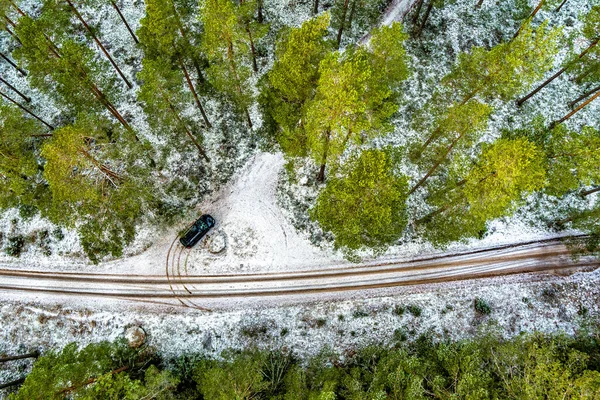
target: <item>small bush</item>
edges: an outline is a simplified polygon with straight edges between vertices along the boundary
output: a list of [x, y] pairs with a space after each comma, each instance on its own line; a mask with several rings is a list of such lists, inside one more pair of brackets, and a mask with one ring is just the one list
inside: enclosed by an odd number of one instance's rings
[[408, 306], [407, 309], [412, 315], [416, 317], [420, 317], [422, 313], [422, 308], [417, 305], [412, 304]]
[[59, 241], [62, 241], [64, 238], [65, 237], [63, 231], [61, 227], [57, 227], [52, 231], [52, 235]]
[[353, 317], [356, 318], [368, 317], [369, 315], [369, 313], [361, 309], [358, 309], [353, 312]]
[[320, 328], [326, 325], [326, 319], [320, 318], [318, 320], [317, 318], [316, 325], [319, 329]]
[[474, 303], [474, 307], [476, 312], [483, 315], [489, 315], [492, 311], [491, 307], [487, 301], [478, 297], [479, 298], [475, 298]]
[[244, 336], [252, 338], [258, 338], [258, 337], [266, 335], [268, 329], [266, 325], [251, 325], [249, 326], [245, 326], [241, 328], [241, 334]]
[[397, 342], [403, 342], [407, 340], [408, 338], [408, 336], [406, 332], [403, 328], [397, 328], [399, 329], [395, 329], [393, 333], [393, 340]]
[[392, 312], [394, 315], [401, 316], [405, 313], [406, 309], [405, 307], [400, 305], [396, 305], [392, 310]]
[[280, 336], [282, 337], [286, 336], [289, 332], [289, 329], [287, 328], [282, 328], [280, 332]]
[[344, 315], [343, 314], [339, 314], [338, 317], [338, 321], [344, 321], [345, 319]]
[[13, 236], [10, 236], [7, 238], [5, 252], [8, 255], [14, 257], [20, 257], [25, 243], [25, 238], [21, 235], [17, 235]]

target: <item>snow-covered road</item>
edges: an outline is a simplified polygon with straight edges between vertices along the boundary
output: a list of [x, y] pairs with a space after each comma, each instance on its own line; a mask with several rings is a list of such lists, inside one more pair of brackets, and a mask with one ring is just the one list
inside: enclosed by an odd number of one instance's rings
[[307, 271], [269, 272], [252, 274], [236, 274], [204, 275], [186, 274], [185, 269], [176, 261], [183, 259], [176, 254], [184, 248], [175, 249], [164, 275], [140, 275], [37, 271], [0, 269], [0, 290], [33, 294], [102, 298], [127, 304], [147, 302], [196, 307], [202, 301], [202, 307], [221, 308], [232, 298], [255, 304], [276, 298], [287, 303], [305, 301], [307, 296], [313, 299], [321, 294], [335, 294], [336, 298], [354, 298], [357, 291], [373, 290], [392, 287], [487, 277], [530, 272], [555, 272], [578, 268], [597, 268], [600, 264], [600, 259], [588, 257], [574, 259], [561, 239], [551, 239], [544, 241], [502, 246], [475, 251], [410, 260], [399, 259], [322, 269], [317, 268]]

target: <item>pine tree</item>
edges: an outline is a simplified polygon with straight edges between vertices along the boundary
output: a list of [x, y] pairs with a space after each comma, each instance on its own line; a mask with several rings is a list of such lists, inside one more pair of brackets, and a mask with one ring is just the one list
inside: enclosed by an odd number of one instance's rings
[[449, 175], [456, 177], [453, 181], [432, 191], [427, 201], [437, 209], [418, 220], [417, 224], [424, 235], [436, 245], [443, 246], [450, 242], [464, 238], [477, 236], [485, 229], [486, 221], [510, 214], [520, 199], [527, 193], [544, 188], [546, 181], [545, 160], [544, 153], [536, 145], [524, 138], [511, 139], [500, 139], [490, 145], [485, 146], [474, 167], [461, 179], [460, 169], [464, 167], [464, 160], [460, 159], [457, 164], [458, 173]]
[[310, 154], [320, 166], [318, 181], [324, 181], [326, 164], [332, 159], [336, 160], [343, 152], [348, 144], [376, 136], [381, 130], [386, 128], [386, 121], [397, 109], [397, 104], [391, 101], [392, 91], [384, 84], [377, 82], [378, 74], [373, 73], [373, 56], [364, 49], [359, 48], [354, 51], [343, 54], [335, 51], [320, 62], [320, 76], [315, 97], [307, 106], [305, 117], [305, 130]]
[[[106, 66], [97, 60], [92, 50], [86, 46], [69, 38], [65, 38], [65, 27], [48, 15], [35, 20], [25, 15], [20, 18], [17, 30], [23, 43], [22, 47], [15, 50], [14, 54], [30, 71], [29, 82], [32, 86], [48, 94], [61, 104], [70, 108], [74, 114], [85, 111], [94, 111], [104, 107], [127, 129], [131, 129], [128, 123], [115, 107], [110, 99], [116, 95], [115, 82], [106, 73]], [[50, 34], [54, 35], [62, 41], [59, 43], [51, 38]], [[58, 12], [57, 20], [63, 14]]]
[[318, 17], [305, 22], [301, 27], [290, 29], [277, 43], [275, 54], [276, 58], [273, 66], [268, 75], [268, 86], [264, 88], [261, 96], [266, 105], [266, 111], [277, 124], [276, 138], [284, 152], [291, 155], [304, 155], [306, 151], [306, 140], [300, 127], [301, 123], [303, 107], [314, 95], [319, 75], [319, 63], [333, 47], [326, 39], [330, 16], [326, 13]]
[[344, 33], [348, 34], [355, 25], [356, 30], [365, 31], [371, 28], [386, 6], [386, 2], [381, 0], [335, 0], [331, 12], [331, 26], [337, 32], [336, 39], [337, 47], [340, 47]]
[[[568, 58], [563, 67], [525, 96], [516, 101], [519, 106], [532, 97], [546, 86], [566, 72], [585, 77], [589, 74], [595, 71], [596, 81], [600, 80], [600, 60], [597, 59], [600, 55], [597, 45], [600, 40], [600, 6], [593, 6], [589, 13], [584, 16], [583, 27], [583, 36], [589, 44], [578, 54]], [[584, 79], [576, 79], [581, 84]]]
[[[95, 31], [89, 26], [87, 22], [83, 17], [73, 1], [74, 0], [64, 0], [68, 5], [79, 21], [85, 28], [88, 33], [93, 39], [107, 59], [108, 59], [112, 66], [117, 72], [123, 81], [125, 82], [129, 89], [131, 89], [132, 85], [123, 73], [98, 37]], [[54, 0], [50, 0], [45, 3], [48, 4], [53, 4]]]
[[[252, 58], [250, 36], [245, 25], [247, 18], [247, 7], [238, 7], [230, 0], [202, 0], [200, 10], [200, 18], [203, 25], [202, 46], [210, 61], [210, 66], [207, 72], [209, 80], [216, 89], [229, 97], [236, 106], [245, 116], [249, 127], [252, 128], [252, 121], [250, 117], [249, 108], [253, 101], [249, 80], [252, 72], [245, 66], [246, 62], [251, 62]], [[263, 32], [254, 31], [252, 40], [256, 41]]]
[[39, 203], [46, 194], [44, 184], [38, 162], [38, 145], [44, 134], [41, 126], [33, 120], [24, 118], [16, 107], [0, 104], [0, 156], [0, 209], [22, 205], [38, 207]]
[[133, 356], [132, 350], [122, 343], [113, 344], [106, 342], [92, 343], [79, 351], [77, 343], [72, 343], [63, 348], [60, 352], [54, 351], [49, 351], [37, 360], [34, 367], [17, 394], [9, 397], [13, 400], [39, 400], [44, 399], [53, 400], [63, 399], [73, 392], [78, 391], [93, 383], [105, 374], [115, 374], [128, 369], [128, 365], [120, 364], [120, 358], [125, 359]]
[[343, 167], [342, 176], [329, 179], [325, 188], [320, 194], [310, 216], [319, 222], [323, 229], [334, 233], [336, 246], [354, 250], [366, 247], [380, 250], [399, 240], [407, 224], [406, 207], [407, 187], [407, 177], [394, 175], [394, 159], [389, 150], [365, 150], [359, 156], [354, 158]]
[[[121, 255], [123, 247], [134, 239], [135, 227], [151, 195], [151, 189], [144, 180], [147, 170], [139, 166], [141, 150], [131, 138], [132, 133], [104, 120], [98, 115], [86, 115], [80, 114], [74, 124], [65, 126], [54, 131], [51, 139], [44, 143], [41, 154], [46, 161], [44, 168], [44, 176], [48, 183], [52, 198], [52, 206], [48, 212], [50, 219], [57, 223], [73, 227], [79, 221], [85, 221], [77, 226], [82, 246], [90, 259], [95, 262], [109, 254], [116, 257]], [[128, 159], [128, 155], [133, 155], [135, 159]]]
[[[414, 144], [418, 148], [411, 152], [413, 160], [420, 163], [433, 163], [422, 178], [411, 188], [411, 194], [420, 187], [446, 162], [448, 157], [463, 138], [469, 138], [473, 135], [456, 134], [455, 130], [443, 128], [439, 122], [448, 122], [466, 127], [470, 124], [469, 119], [474, 119], [480, 122], [472, 124], [473, 128], [486, 126], [480, 123], [488, 111], [484, 113], [484, 105], [477, 102], [471, 104], [481, 111], [471, 115], [467, 112], [460, 112], [461, 108], [474, 98], [490, 101], [496, 99], [507, 101], [543, 75], [552, 66], [552, 59], [558, 48], [559, 29], [549, 29], [543, 24], [534, 30], [527, 24], [519, 36], [510, 42], [498, 45], [489, 50], [474, 47], [469, 54], [461, 52], [457, 63], [449, 74], [442, 79], [441, 85], [434, 95], [429, 107], [437, 117], [430, 126], [424, 125], [424, 128], [430, 132], [428, 138], [422, 143]], [[448, 118], [454, 111], [468, 119], [464, 122], [451, 122]], [[439, 154], [433, 158], [429, 157], [430, 153]], [[462, 130], [473, 133], [474, 129]], [[437, 150], [438, 146], [442, 142], [441, 150]], [[417, 128], [423, 131], [423, 126]]]
[[600, 148], [600, 132], [592, 127], [585, 126], [579, 131], [569, 131], [565, 126], [561, 125], [551, 131], [546, 146], [546, 151], [548, 162], [548, 178], [549, 182], [546, 191], [555, 196], [561, 196], [569, 191], [579, 189], [585, 186], [600, 185]]
[[[190, 41], [183, 28], [183, 24], [172, 0], [163, 1], [157, 0], [147, 0], [146, 5], [146, 15], [141, 21], [141, 26], [138, 32], [145, 60], [169, 60], [171, 64], [169, 74], [180, 74], [180, 81], [185, 80], [188, 87], [207, 127], [211, 126], [199, 96], [198, 91], [193, 83], [186, 64], [198, 64], [199, 55]], [[198, 66], [199, 79], [203, 79]]]
[[181, 116], [181, 108], [188, 102], [181, 86], [181, 77], [178, 71], [172, 69], [169, 61], [163, 58], [151, 59], [145, 58], [142, 63], [142, 69], [138, 76], [143, 83], [137, 96], [142, 102], [151, 127], [157, 131], [170, 133], [172, 140], [176, 138], [171, 135], [177, 132], [177, 136], [186, 135], [207, 163], [209, 159], [199, 141], [192, 132], [192, 123]]

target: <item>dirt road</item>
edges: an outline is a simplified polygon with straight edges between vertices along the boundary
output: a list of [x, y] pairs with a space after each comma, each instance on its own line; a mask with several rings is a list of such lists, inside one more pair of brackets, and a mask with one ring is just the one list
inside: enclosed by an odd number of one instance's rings
[[383, 288], [451, 281], [532, 272], [556, 272], [577, 268], [600, 267], [600, 260], [592, 257], [573, 258], [570, 252], [561, 239], [548, 240], [496, 247], [450, 255], [442, 255], [408, 260], [396, 259], [331, 268], [297, 271], [245, 274], [201, 275], [190, 275], [186, 274], [185, 257], [180, 256], [184, 249], [174, 245], [167, 258], [164, 275], [101, 274], [72, 272], [52, 272], [25, 270], [0, 269], [0, 291], [12, 291], [64, 296], [106, 297], [121, 300], [137, 302], [156, 302], [202, 308], [197, 305], [198, 300], [241, 298], [258, 301], [262, 298], [274, 296], [284, 297], [293, 302], [309, 295], [324, 293], [337, 293], [337, 297], [355, 296], [356, 291], [373, 291]]

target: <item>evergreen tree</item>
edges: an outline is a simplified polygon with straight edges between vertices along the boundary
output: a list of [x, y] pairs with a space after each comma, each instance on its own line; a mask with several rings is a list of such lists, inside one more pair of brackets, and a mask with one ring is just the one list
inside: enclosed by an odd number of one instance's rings
[[584, 15], [582, 35], [589, 44], [578, 54], [567, 58], [564, 66], [525, 96], [516, 101], [519, 106], [532, 97], [542, 89], [566, 72], [571, 73], [577, 77], [576, 80], [579, 84], [590, 81], [596, 82], [600, 81], [600, 51], [597, 45], [600, 40], [600, 6], [593, 6], [589, 13]]
[[326, 39], [329, 17], [328, 13], [304, 22], [301, 27], [289, 29], [278, 42], [275, 53], [276, 59], [272, 68], [268, 74], [268, 86], [263, 90], [262, 98], [266, 105], [266, 111], [278, 126], [277, 140], [285, 153], [291, 155], [306, 155], [306, 141], [300, 127], [302, 118], [303, 107], [314, 95], [319, 75], [319, 64], [332, 47]]
[[454, 183], [449, 183], [432, 191], [428, 199], [429, 203], [437, 208], [432, 212], [418, 220], [417, 224], [427, 238], [437, 245], [443, 245], [462, 238], [475, 237], [485, 230], [486, 221], [510, 214], [520, 199], [526, 194], [543, 188], [546, 183], [546, 177], [544, 153], [533, 143], [524, 138], [511, 139], [499, 139], [495, 143], [485, 146], [476, 164], [463, 178], [459, 178], [465, 160], [458, 160], [457, 164], [458, 172], [450, 175], [455, 176]]
[[[150, 199], [151, 189], [143, 179], [148, 170], [140, 165], [138, 156], [141, 151], [140, 147], [132, 148], [131, 132], [104, 121], [97, 115], [80, 115], [75, 123], [55, 130], [51, 139], [44, 143], [41, 154], [46, 161], [44, 168], [44, 176], [48, 183], [52, 197], [52, 204], [47, 216], [54, 222], [77, 228], [83, 248], [90, 259], [95, 262], [105, 255], [120, 256], [124, 246], [132, 241], [135, 235], [135, 227]], [[127, 154], [136, 158], [128, 160]]]
[[41, 126], [33, 120], [23, 118], [19, 110], [14, 107], [0, 104], [0, 156], [0, 209], [18, 206], [41, 206], [40, 202], [46, 197], [47, 191], [41, 175], [41, 170], [38, 164], [38, 155], [36, 149], [43, 135]]
[[388, 128], [387, 121], [397, 109], [397, 103], [393, 101], [395, 95], [387, 85], [387, 80], [380, 79], [383, 72], [376, 69], [378, 59], [362, 47], [342, 54], [335, 52], [327, 56], [320, 64], [320, 74], [315, 97], [307, 106], [305, 114], [305, 131], [310, 154], [320, 165], [318, 180], [324, 182], [326, 165], [330, 159], [337, 160], [350, 143], [360, 143], [366, 138], [371, 138]]
[[186, 96], [182, 89], [180, 75], [177, 71], [172, 69], [169, 61], [162, 58], [155, 59], [144, 59], [142, 63], [143, 67], [138, 76], [143, 83], [137, 96], [142, 102], [151, 127], [157, 131], [170, 133], [171, 139], [177, 141], [173, 134], [180, 136], [184, 133], [196, 148], [205, 161], [210, 161], [205, 151], [191, 129], [192, 123], [181, 116], [181, 110], [186, 103]]
[[571, 190], [576, 190], [585, 186], [600, 185], [600, 148], [600, 132], [592, 127], [583, 127], [580, 132], [570, 131], [562, 125], [552, 130], [546, 148], [548, 163], [548, 176], [549, 182], [547, 190], [551, 195], [560, 196]]
[[375, 22], [379, 17], [387, 5], [385, 0], [335, 0], [331, 12], [331, 26], [337, 32], [336, 41], [338, 49], [341, 44], [344, 31], [347, 35], [353, 28], [362, 32], [367, 31]]
[[[115, 107], [110, 99], [116, 95], [114, 80], [106, 76], [106, 66], [98, 62], [92, 50], [81, 43], [66, 37], [64, 24], [53, 19], [54, 14], [50, 15], [41, 14], [43, 16], [35, 20], [25, 15], [20, 18], [17, 31], [23, 43], [22, 47], [15, 50], [15, 56], [30, 70], [29, 83], [34, 87], [48, 94], [61, 104], [68, 107], [75, 114], [86, 111], [97, 111], [102, 107], [106, 108], [127, 130], [132, 128]], [[63, 13], [56, 13], [56, 18], [59, 19]], [[54, 40], [49, 35], [55, 36]]]
[[395, 165], [390, 151], [366, 150], [343, 167], [342, 177], [336, 177], [329, 179], [325, 188], [319, 195], [310, 215], [325, 229], [334, 233], [336, 246], [352, 250], [364, 248], [382, 249], [398, 240], [402, 234], [407, 222], [406, 209], [407, 177], [394, 175]]
[[[183, 28], [183, 24], [172, 0], [163, 1], [157, 0], [150, 0], [146, 3], [146, 15], [141, 21], [141, 26], [138, 31], [145, 60], [159, 62], [164, 64], [167, 59], [171, 65], [166, 69], [167, 65], [162, 66], [165, 74], [176, 75], [180, 82], [185, 81], [191, 93], [207, 127], [211, 127], [197, 90], [192, 80], [186, 64], [198, 65], [199, 61], [200, 56], [192, 44]], [[198, 66], [199, 79], [203, 79], [200, 70]]]
[[257, 29], [249, 35], [247, 28], [251, 29], [253, 25], [246, 26], [249, 5], [255, 6], [256, 2], [250, 2], [243, 7], [238, 7], [230, 0], [202, 0], [200, 8], [200, 18], [203, 25], [202, 46], [210, 62], [210, 66], [207, 71], [209, 80], [216, 89], [229, 97], [240, 111], [245, 115], [249, 127], [252, 128], [252, 122], [249, 112], [249, 108], [253, 101], [249, 80], [251, 75], [250, 69], [246, 67], [246, 63], [250, 63], [252, 57], [251, 48], [254, 42], [267, 32]]
[[113, 344], [105, 342], [91, 344], [80, 350], [76, 343], [71, 343], [59, 352], [51, 351], [38, 358], [33, 369], [16, 395], [9, 397], [13, 400], [55, 400], [63, 399], [73, 392], [84, 388], [103, 375], [108, 373], [126, 369], [127, 365], [122, 364], [121, 358], [132, 351], [122, 344]]
[[[431, 125], [423, 124], [417, 130], [429, 130], [429, 135], [423, 144], [415, 143], [416, 150], [411, 151], [412, 160], [421, 163], [433, 163], [422, 178], [410, 189], [411, 194], [427, 182], [430, 177], [434, 175], [440, 166], [447, 163], [447, 158], [463, 138], [469, 138], [473, 135], [456, 135], [454, 130], [444, 128], [439, 123], [451, 121], [446, 117], [461, 109], [471, 100], [477, 98], [487, 101], [498, 99], [506, 102], [543, 75], [552, 66], [552, 59], [558, 48], [559, 29], [549, 29], [543, 24], [534, 30], [527, 24], [519, 36], [510, 42], [498, 45], [489, 50], [474, 47], [469, 54], [461, 53], [456, 64], [448, 75], [444, 77], [428, 108], [436, 117]], [[472, 115], [467, 112], [460, 112], [462, 116], [470, 119], [476, 116], [482, 117], [486, 114], [482, 109], [487, 106], [478, 103], [472, 103], [472, 107], [477, 107], [482, 111]], [[431, 150], [427, 148], [442, 141], [441, 150]], [[455, 121], [450, 123], [465, 126], [469, 124], [467, 120], [462, 123]], [[441, 156], [432, 158], [423, 156], [433, 153]], [[473, 128], [463, 132], [474, 132]], [[472, 126], [484, 126], [479, 123]]]

